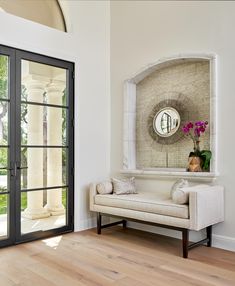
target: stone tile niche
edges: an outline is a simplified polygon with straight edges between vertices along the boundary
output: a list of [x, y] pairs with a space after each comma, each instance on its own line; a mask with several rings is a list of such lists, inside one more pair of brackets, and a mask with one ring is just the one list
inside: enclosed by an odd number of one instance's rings
[[215, 103], [215, 67], [216, 59], [215, 55], [186, 55], [165, 59], [148, 66], [144, 69], [125, 82], [124, 97], [124, 121], [123, 170], [134, 172], [134, 170], [163, 170], [186, 171], [188, 155], [193, 148], [192, 140], [183, 136], [170, 144], [165, 144], [153, 139], [149, 132], [149, 117], [155, 107], [163, 101], [168, 102], [177, 101], [186, 111], [186, 115], [181, 123], [180, 129], [186, 121], [207, 120], [209, 123], [209, 128], [205, 134], [201, 137], [200, 145], [202, 149], [210, 149], [213, 153], [213, 158], [211, 168], [211, 172], [216, 172], [216, 147], [215, 132], [216, 128]]

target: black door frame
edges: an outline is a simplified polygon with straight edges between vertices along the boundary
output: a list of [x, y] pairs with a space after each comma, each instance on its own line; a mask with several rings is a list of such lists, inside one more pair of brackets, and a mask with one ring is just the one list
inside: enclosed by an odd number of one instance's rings
[[[9, 93], [10, 110], [9, 111], [9, 126], [10, 130], [9, 147], [9, 152], [10, 156], [9, 165], [10, 190], [9, 215], [8, 229], [9, 235], [8, 239], [4, 240], [0, 240], [0, 247], [35, 240], [73, 231], [74, 229], [74, 63], [22, 50], [0, 45], [0, 54], [9, 56], [10, 67], [9, 84], [10, 88]], [[67, 104], [67, 151], [68, 160], [67, 169], [67, 215], [67, 223], [65, 226], [51, 230], [34, 232], [22, 235], [21, 232], [21, 204], [20, 169], [21, 133], [21, 79], [21, 60], [27, 60], [66, 69], [67, 71], [67, 85], [68, 91]]]

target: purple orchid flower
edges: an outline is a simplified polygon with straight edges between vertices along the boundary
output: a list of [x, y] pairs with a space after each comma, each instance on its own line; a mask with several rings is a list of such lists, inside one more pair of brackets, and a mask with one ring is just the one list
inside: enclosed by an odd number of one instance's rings
[[198, 141], [199, 137], [205, 132], [208, 125], [208, 121], [196, 121], [195, 123], [191, 122], [187, 122], [183, 127], [182, 130], [185, 135], [189, 135], [192, 139], [194, 141]]

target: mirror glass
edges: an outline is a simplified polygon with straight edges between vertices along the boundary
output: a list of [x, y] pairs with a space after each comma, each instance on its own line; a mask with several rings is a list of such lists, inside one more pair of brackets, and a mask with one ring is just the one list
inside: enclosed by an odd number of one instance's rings
[[180, 125], [180, 116], [177, 110], [171, 107], [166, 107], [157, 112], [157, 113], [154, 118], [153, 122], [153, 126], [154, 130], [159, 136], [164, 137], [169, 137], [176, 133]]

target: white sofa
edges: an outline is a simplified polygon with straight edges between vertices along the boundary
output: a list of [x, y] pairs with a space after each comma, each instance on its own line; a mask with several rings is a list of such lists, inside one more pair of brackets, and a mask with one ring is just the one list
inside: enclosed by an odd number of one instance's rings
[[[222, 186], [195, 187], [189, 194], [189, 204], [175, 204], [170, 197], [170, 192], [145, 192], [138, 191], [138, 194], [124, 195], [109, 194], [101, 195], [97, 193], [96, 184], [94, 183], [90, 185], [90, 210], [96, 212], [97, 212], [97, 231], [99, 235], [102, 228], [108, 227], [117, 224], [123, 223], [123, 226], [126, 227], [126, 220], [131, 220], [178, 230], [182, 231], [183, 251], [183, 257], [188, 258], [188, 250], [202, 243], [207, 243], [207, 246], [211, 246], [212, 236], [212, 225], [216, 224], [224, 220], [224, 190]], [[193, 230], [198, 231], [205, 228], [207, 229], [207, 237], [199, 242], [189, 245], [188, 238], [188, 234], [189, 230]], [[123, 221], [104, 225], [103, 226], [101, 221], [102, 215], [114, 216], [122, 218]]]

